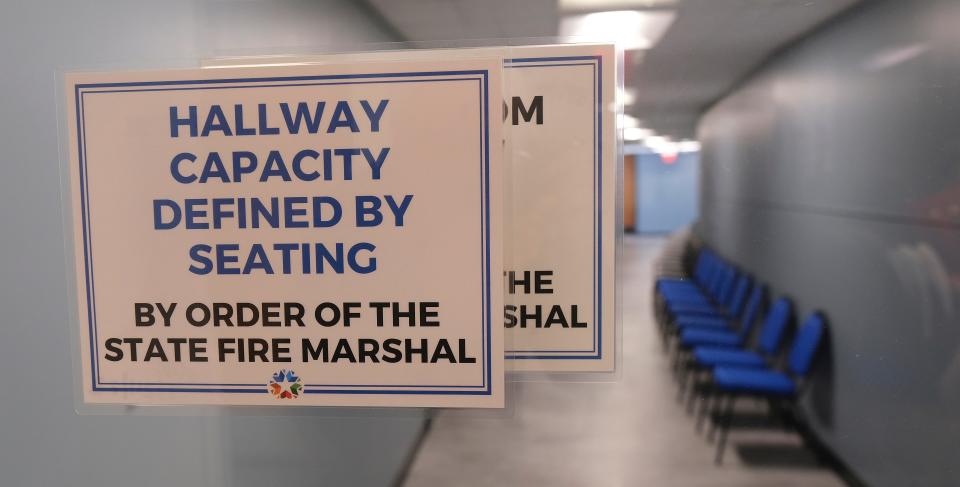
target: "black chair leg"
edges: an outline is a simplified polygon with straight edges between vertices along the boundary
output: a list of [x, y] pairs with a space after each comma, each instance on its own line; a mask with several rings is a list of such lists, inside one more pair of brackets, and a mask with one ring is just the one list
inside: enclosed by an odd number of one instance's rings
[[713, 397], [717, 393], [716, 386], [712, 386], [705, 390], [700, 407], [696, 425], [696, 430], [699, 434], [703, 429], [703, 425], [709, 410], [710, 403]]
[[698, 399], [702, 400], [706, 397], [700, 387], [701, 381], [701, 370], [694, 362], [688, 365], [691, 378], [689, 387], [687, 392], [688, 396], [687, 403], [687, 411], [688, 415], [693, 415], [695, 412], [695, 406]]
[[733, 411], [736, 400], [736, 394], [730, 394], [728, 401], [721, 418], [719, 427], [720, 429], [715, 460], [715, 464], [718, 465], [722, 464], [724, 451], [725, 450], [727, 438], [732, 421]]
[[675, 349], [673, 355], [673, 361], [672, 366], [674, 375], [679, 381], [681, 367], [680, 365], [682, 358], [683, 352], [678, 343], [674, 347]]
[[708, 414], [710, 423], [707, 436], [707, 441], [711, 443], [714, 439], [722, 409], [722, 405], [727, 396], [716, 389], [713, 394], [713, 398], [709, 406]]
[[784, 432], [787, 433], [798, 429], [795, 419], [789, 408], [785, 407], [781, 399], [776, 399], [778, 416]]
[[669, 351], [670, 346], [669, 339], [669, 324], [666, 320], [666, 317], [663, 318], [664, 322], [662, 326], [661, 325], [662, 345], [664, 353], [669, 355], [670, 349]]
[[772, 426], [778, 422], [776, 407], [773, 403], [772, 398], [766, 398], [765, 400], [767, 411], [767, 424]]
[[679, 367], [678, 386], [678, 390], [676, 400], [682, 404], [684, 400], [687, 389], [687, 382], [689, 379], [689, 370], [682, 363]]

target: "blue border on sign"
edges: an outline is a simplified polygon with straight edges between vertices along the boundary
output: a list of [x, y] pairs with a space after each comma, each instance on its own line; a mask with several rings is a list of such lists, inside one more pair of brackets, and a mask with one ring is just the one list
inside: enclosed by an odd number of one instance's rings
[[[594, 236], [593, 259], [594, 271], [593, 300], [595, 323], [592, 348], [588, 350], [506, 350], [506, 359], [517, 360], [543, 359], [548, 360], [598, 360], [603, 358], [602, 339], [602, 196], [602, 119], [603, 112], [602, 81], [602, 56], [598, 55], [577, 56], [536, 57], [504, 59], [504, 68], [515, 68], [581, 66], [588, 65], [594, 67], [595, 91], [591, 94], [594, 98], [594, 138], [596, 151], [594, 155], [594, 225], [596, 229]], [[581, 353], [589, 355], [570, 355], [576, 353]], [[592, 61], [587, 63], [577, 61]]]
[[[490, 290], [490, 238], [489, 157], [490, 151], [489, 128], [489, 70], [456, 70], [446, 71], [378, 73], [280, 77], [265, 77], [74, 84], [77, 131], [83, 246], [91, 368], [91, 385], [93, 391], [119, 392], [145, 392], [266, 393], [266, 384], [162, 383], [105, 383], [100, 380], [99, 347], [96, 324], [95, 287], [93, 281], [93, 260], [90, 221], [89, 197], [83, 95], [139, 91], [167, 91], [213, 89], [229, 89], [360, 84], [411, 83], [457, 81], [477, 81], [480, 103], [479, 111], [481, 208], [481, 324], [483, 336], [481, 354], [482, 384], [478, 386], [456, 385], [401, 385], [305, 384], [305, 394], [343, 394], [492, 395], [492, 372], [491, 349], [492, 324]], [[345, 81], [371, 78], [376, 81]], [[247, 83], [239, 86], [225, 86], [236, 83]], [[445, 390], [457, 388], [478, 390]], [[386, 389], [362, 389], [382, 387]]]

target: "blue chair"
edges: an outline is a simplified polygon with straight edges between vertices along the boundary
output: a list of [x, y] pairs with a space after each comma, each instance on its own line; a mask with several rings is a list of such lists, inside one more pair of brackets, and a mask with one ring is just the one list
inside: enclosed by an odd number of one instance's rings
[[707, 298], [706, 292], [710, 290], [714, 280], [726, 265], [721, 259], [708, 251], [703, 250], [694, 271], [692, 280], [686, 277], [678, 278], [661, 278], [657, 280], [656, 291], [665, 296], [680, 294], [685, 295], [699, 295]]
[[[705, 329], [723, 331], [732, 331], [735, 327], [737, 318], [744, 318], [744, 309], [747, 299], [747, 292], [751, 285], [751, 279], [745, 275], [741, 275], [738, 279], [735, 287], [727, 300], [723, 305], [725, 309], [730, 310], [723, 316], [694, 313], [688, 314], [679, 314], [672, 320], [668, 320], [665, 330], [664, 343], [669, 351], [672, 342], [671, 338], [680, 336], [689, 329]], [[678, 371], [680, 366], [680, 353], [684, 347], [678, 346], [673, 348], [674, 370]]]
[[688, 303], [692, 302], [701, 304], [713, 302], [713, 297], [708, 294], [720, 277], [722, 264], [708, 255], [702, 254], [703, 258], [695, 275], [694, 282], [688, 279], [676, 280], [659, 280], [655, 288], [654, 299], [658, 317], [658, 321], [663, 332], [671, 319], [667, 308], [673, 303]]
[[656, 280], [655, 290], [659, 292], [663, 290], [698, 290], [708, 282], [713, 263], [711, 255], [709, 251], [705, 249], [699, 253], [694, 269], [692, 280], [686, 277], [661, 277]]
[[725, 266], [721, 264], [717, 264], [704, 278], [702, 284], [685, 286], [681, 285], [663, 286], [659, 289], [658, 294], [665, 302], [686, 303], [712, 303], [717, 295], [718, 288], [722, 285], [726, 270]]
[[716, 314], [717, 303], [723, 301], [728, 295], [729, 289], [733, 287], [733, 281], [735, 277], [735, 270], [717, 258], [708, 256], [703, 265], [698, 280], [702, 283], [696, 286], [688, 281], [678, 282], [672, 281], [662, 282], [654, 296], [657, 321], [664, 336], [664, 347], [668, 346], [669, 327], [674, 315], [671, 309], [676, 310], [686, 307], [693, 307], [697, 309], [706, 309]]
[[674, 316], [673, 325], [678, 332], [688, 328], [712, 328], [716, 329], [729, 328], [735, 318], [741, 317], [747, 298], [747, 294], [751, 284], [751, 279], [745, 275], [740, 275], [727, 302], [722, 303], [726, 306], [724, 310], [717, 310], [712, 313], [699, 310], [689, 311], [679, 310]]
[[710, 297], [680, 296], [665, 297], [667, 311], [670, 318], [675, 319], [677, 315], [686, 314], [694, 314], [714, 316], [729, 316], [729, 308], [738, 280], [738, 274], [734, 268], [727, 266], [718, 272], [718, 276], [714, 279], [708, 292]]
[[[788, 299], [780, 298], [771, 307], [764, 320], [759, 333], [756, 352], [743, 346], [747, 338], [744, 334], [735, 337], [741, 341], [736, 347], [725, 343], [707, 343], [712, 336], [702, 334], [694, 337], [688, 336], [689, 357], [681, 374], [681, 388], [686, 386], [688, 377], [692, 376], [688, 408], [692, 412], [694, 396], [693, 392], [701, 383], [700, 377], [704, 372], [708, 372], [719, 366], [766, 367], [774, 361], [779, 350], [792, 313], [792, 307]], [[702, 415], [697, 424], [698, 432], [702, 426]], [[699, 343], [694, 342], [691, 338], [699, 338]], [[687, 393], [683, 392], [680, 397]]]
[[733, 349], [744, 347], [754, 331], [754, 326], [761, 312], [764, 294], [764, 287], [758, 283], [753, 288], [745, 304], [740, 307], [742, 311], [739, 320], [721, 320], [716, 318], [692, 320], [683, 323], [684, 326], [678, 326], [679, 334], [676, 340], [674, 363], [678, 373], [681, 390], [678, 395], [682, 398], [686, 393], [687, 378], [695, 367], [692, 357], [693, 351], [698, 347], [708, 346], [712, 347]]
[[704, 249], [699, 252], [693, 273], [693, 279], [686, 277], [662, 277], [657, 279], [655, 290], [697, 289], [704, 287], [709, 280], [710, 276], [720, 261], [708, 249]]
[[778, 371], [771, 368], [754, 368], [730, 366], [715, 367], [713, 374], [713, 383], [717, 398], [717, 406], [722, 413], [711, 415], [712, 423], [720, 431], [715, 460], [717, 464], [721, 463], [736, 401], [740, 396], [751, 396], [766, 399], [771, 404], [787, 402], [794, 403], [801, 392], [811, 369], [815, 355], [825, 334], [826, 329], [823, 316], [815, 312], [806, 319], [797, 332], [789, 353], [785, 371]]
[[[711, 346], [738, 347], [743, 346], [749, 337], [758, 316], [761, 311], [764, 293], [764, 287], [757, 283], [752, 291], [744, 309], [743, 315], [739, 322], [739, 329], [734, 329], [734, 321], [717, 318], [703, 318], [696, 320], [691, 320], [689, 324], [680, 331], [679, 340], [680, 346], [685, 349], [706, 345]], [[723, 326], [716, 325], [722, 322]]]
[[742, 348], [733, 348], [728, 346], [702, 343], [693, 348], [692, 354], [692, 365], [709, 368], [726, 365], [759, 366], [767, 366], [774, 357], [778, 350], [790, 318], [792, 307], [787, 298], [780, 298], [773, 305], [767, 315], [762, 326], [757, 344], [757, 351], [753, 351]]

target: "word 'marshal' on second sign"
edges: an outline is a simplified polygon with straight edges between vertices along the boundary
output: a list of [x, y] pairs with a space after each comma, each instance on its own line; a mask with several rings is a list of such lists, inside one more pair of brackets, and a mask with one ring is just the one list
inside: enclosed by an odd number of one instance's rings
[[[505, 328], [586, 328], [588, 323], [581, 320], [579, 307], [576, 303], [565, 306], [558, 304], [547, 305], [539, 304], [506, 304], [504, 310]], [[505, 272], [507, 295], [550, 295], [554, 294], [553, 283], [553, 271], [546, 270], [526, 271], [519, 272], [510, 270]]]

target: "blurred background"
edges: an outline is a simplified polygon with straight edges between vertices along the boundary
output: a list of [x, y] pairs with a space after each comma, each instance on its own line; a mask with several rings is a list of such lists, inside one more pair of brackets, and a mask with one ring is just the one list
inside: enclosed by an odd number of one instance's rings
[[[0, 486], [14, 486], [490, 485], [675, 486], [960, 486], [960, 320], [958, 316], [960, 272], [960, 3], [953, 0], [201, 0], [189, 1], [41, 0], [5, 3], [0, 23], [2, 176], [0, 180], [0, 366], [8, 372], [0, 375]], [[516, 384], [504, 414], [304, 412], [287, 415], [77, 415], [74, 403], [71, 346], [65, 327], [68, 273], [64, 258], [58, 146], [58, 73], [69, 69], [163, 67], [219, 56], [354, 48], [361, 43], [560, 36], [617, 41], [624, 49], [624, 247], [620, 267], [623, 300], [622, 361], [617, 378], [576, 383], [550, 379]], [[725, 385], [716, 372], [713, 387], [757, 394], [728, 411], [707, 409], [707, 422], [721, 431], [712, 441], [696, 428], [700, 395], [685, 392], [683, 366], [704, 366], [682, 333], [684, 299], [711, 310], [749, 353], [762, 353], [765, 367], [788, 378], [793, 389], [770, 400], [769, 384]], [[805, 319], [816, 311], [826, 319], [809, 368], [796, 366]], [[791, 302], [788, 328], [769, 351], [761, 342], [772, 316], [766, 304], [781, 297]], [[746, 315], [743, 296], [750, 289], [764, 290], [757, 317]], [[726, 441], [722, 464], [715, 461], [721, 437]]]

